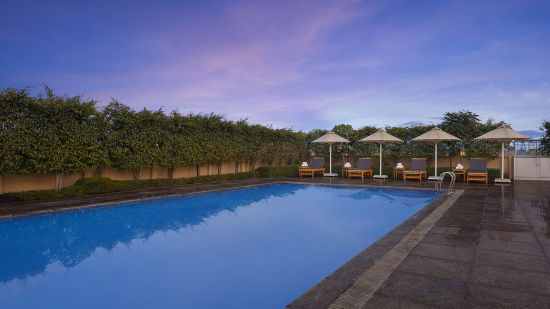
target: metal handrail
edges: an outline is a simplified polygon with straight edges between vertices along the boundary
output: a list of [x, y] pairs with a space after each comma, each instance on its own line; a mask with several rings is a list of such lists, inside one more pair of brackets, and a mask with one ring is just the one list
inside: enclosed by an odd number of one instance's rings
[[451, 177], [451, 182], [448, 190], [451, 191], [454, 189], [454, 185], [456, 180], [456, 176], [455, 173], [447, 171], [448, 172], [443, 172], [439, 177], [438, 186], [438, 190], [441, 191], [442, 189], [442, 185], [445, 175], [450, 175]]

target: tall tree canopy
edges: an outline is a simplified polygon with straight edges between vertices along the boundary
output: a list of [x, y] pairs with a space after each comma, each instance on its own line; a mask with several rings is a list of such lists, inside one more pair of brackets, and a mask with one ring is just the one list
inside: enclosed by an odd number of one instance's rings
[[444, 144], [451, 156], [459, 154], [462, 149], [466, 152], [466, 156], [470, 158], [475, 157], [493, 159], [499, 156], [501, 143], [492, 141], [481, 141], [475, 140], [475, 138], [496, 128], [506, 123], [503, 122], [495, 122], [492, 118], [483, 123], [479, 118], [479, 115], [467, 110], [462, 110], [455, 112], [448, 112], [444, 114], [440, 127], [445, 131], [461, 139], [459, 142], [445, 142]]
[[544, 121], [540, 129], [545, 131], [545, 135], [542, 137], [541, 142], [541, 150], [544, 154], [549, 155], [550, 155], [550, 121]]

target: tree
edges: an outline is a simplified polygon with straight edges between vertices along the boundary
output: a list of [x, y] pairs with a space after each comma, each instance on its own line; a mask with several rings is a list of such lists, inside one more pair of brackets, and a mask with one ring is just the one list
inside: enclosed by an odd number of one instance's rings
[[[386, 127], [386, 131], [390, 134], [404, 141], [400, 143], [390, 143], [386, 145], [385, 157], [391, 160], [394, 165], [396, 165], [398, 160], [402, 158], [406, 158], [425, 157], [429, 163], [430, 160], [434, 158], [434, 146], [433, 142], [419, 141], [413, 141], [414, 138], [430, 130], [435, 126], [429, 125], [416, 125], [418, 126], [404, 127]], [[439, 155], [443, 150], [438, 150]]]
[[83, 171], [93, 166], [102, 166], [107, 164], [108, 160], [102, 138], [103, 119], [96, 109], [94, 101], [82, 102], [80, 97], [55, 96], [50, 88], [45, 87], [45, 93], [35, 97], [30, 96], [29, 89], [5, 89], [0, 94], [0, 128], [0, 139], [2, 147], [0, 159], [0, 173], [10, 173], [27, 174], [31, 173], [48, 174], [55, 173], [55, 190], [59, 190], [62, 186], [63, 174]]
[[463, 148], [468, 158], [477, 157], [492, 159], [498, 157], [501, 147], [499, 142], [489, 141], [481, 141], [475, 140], [475, 138], [506, 123], [503, 122], [496, 122], [492, 119], [488, 119], [484, 124], [479, 118], [479, 115], [467, 110], [462, 110], [455, 112], [449, 112], [445, 113], [440, 126], [443, 130], [461, 139], [459, 142], [443, 142], [442, 144], [448, 151], [450, 156], [455, 156], [460, 153]]
[[30, 96], [28, 87], [20, 90], [8, 88], [0, 92], [0, 173], [5, 174], [9, 173], [16, 174], [26, 174], [34, 172], [34, 166], [30, 161], [31, 156], [29, 146], [34, 142], [33, 119], [32, 115], [39, 114], [38, 107], [33, 97]]
[[141, 168], [152, 168], [156, 166], [166, 166], [169, 156], [166, 151], [166, 117], [161, 110], [153, 112], [145, 109], [139, 112], [134, 112], [127, 106], [116, 101], [113, 101], [104, 109], [103, 114], [108, 124], [108, 129], [106, 135], [106, 142], [109, 152], [109, 156], [113, 166], [123, 170], [130, 170], [134, 179], [139, 181], [140, 175]]
[[360, 140], [376, 132], [378, 128], [371, 126], [365, 126], [355, 131], [350, 140], [351, 141], [350, 145], [351, 151], [351, 157], [356, 160], [363, 157], [372, 157], [378, 153], [378, 144], [364, 142], [360, 142]]
[[542, 137], [541, 142], [541, 150], [543, 154], [550, 155], [550, 121], [544, 121], [540, 129], [545, 131], [545, 135]]
[[164, 133], [161, 152], [165, 158], [160, 165], [169, 169], [169, 176], [172, 180], [174, 176], [174, 169], [180, 167], [186, 167], [195, 165], [200, 163], [200, 144], [197, 140], [198, 135], [196, 131], [196, 124], [192, 121], [191, 117], [183, 116], [174, 110], [170, 116], [162, 122], [165, 126], [162, 130]]

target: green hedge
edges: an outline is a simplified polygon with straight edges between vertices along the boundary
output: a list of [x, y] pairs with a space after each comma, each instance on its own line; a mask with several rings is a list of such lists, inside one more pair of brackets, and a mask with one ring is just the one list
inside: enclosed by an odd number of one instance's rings
[[141, 180], [137, 181], [129, 180], [113, 180], [109, 178], [84, 178], [77, 181], [73, 186], [64, 188], [56, 192], [52, 190], [40, 190], [6, 194], [5, 200], [36, 200], [54, 198], [59, 198], [74, 197], [93, 194], [97, 194], [142, 189], [164, 187], [169, 186], [217, 181], [252, 178], [256, 176], [256, 172], [245, 172], [244, 173], [217, 175], [210, 175], [187, 178], [167, 179]]
[[260, 167], [256, 169], [257, 175], [259, 177], [297, 177], [298, 175], [298, 165], [287, 165], [285, 166], [270, 166]]

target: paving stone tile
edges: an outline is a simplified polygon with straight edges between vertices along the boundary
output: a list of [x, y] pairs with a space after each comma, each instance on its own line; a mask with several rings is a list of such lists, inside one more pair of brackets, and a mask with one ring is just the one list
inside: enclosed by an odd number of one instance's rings
[[532, 228], [529, 224], [525, 223], [521, 223], [504, 222], [501, 220], [493, 220], [495, 219], [485, 217], [481, 224], [481, 229], [484, 230], [500, 231], [513, 232], [531, 232]]
[[451, 208], [447, 211], [445, 215], [449, 215], [468, 216], [473, 216], [477, 217], [482, 215], [482, 214], [479, 209], [470, 209], [460, 208], [456, 207], [458, 208]]
[[533, 244], [537, 244], [537, 240], [532, 232], [501, 231], [491, 230], [492, 229], [486, 230], [482, 229], [480, 233], [480, 238], [483, 239], [497, 240], [513, 242], [521, 242]]
[[489, 214], [486, 213], [482, 219], [481, 222], [483, 224], [503, 224], [522, 225], [527, 226], [531, 225], [529, 221], [524, 217], [518, 217], [514, 216], [497, 214], [493, 213]]
[[544, 256], [519, 254], [517, 253], [506, 253], [506, 252], [477, 249], [475, 262], [481, 264], [499, 267], [512, 268], [523, 270], [539, 272], [545, 272], [550, 273], [550, 268]]
[[414, 302], [406, 300], [388, 297], [381, 295], [374, 295], [361, 309], [434, 309], [442, 307], [437, 307], [429, 305]]
[[456, 211], [448, 211], [442, 216], [445, 218], [459, 218], [460, 220], [467, 221], [477, 221], [481, 220], [482, 216], [482, 212], [477, 211], [476, 211], [454, 210]]
[[461, 218], [449, 217], [442, 217], [436, 224], [436, 226], [441, 227], [451, 227], [468, 228], [472, 229], [479, 228], [480, 224], [481, 218], [477, 220], [472, 220], [465, 218], [466, 219]]
[[545, 245], [550, 245], [550, 229], [549, 231], [547, 227], [546, 227], [539, 229], [535, 229], [534, 232], [535, 233], [538, 240], [542, 245], [547, 246]]
[[477, 233], [459, 234], [452, 234], [434, 233], [430, 232], [424, 237], [422, 241], [426, 243], [440, 245], [471, 248], [475, 246], [477, 237]]
[[550, 295], [550, 274], [546, 273], [534, 272], [509, 268], [495, 267], [478, 264], [474, 264], [471, 276], [471, 282], [480, 284], [489, 285], [494, 287], [531, 293], [546, 294]]
[[459, 203], [455, 203], [451, 208], [452, 209], [454, 208], [459, 209], [463, 209], [473, 211], [482, 211], [484, 207], [483, 203], [479, 202], [470, 203], [458, 202]]
[[459, 281], [439, 278], [396, 271], [390, 277], [380, 288], [375, 295], [382, 295], [387, 297], [404, 299], [415, 302], [437, 306], [445, 308], [461, 308], [466, 292], [466, 286]]
[[543, 252], [538, 244], [532, 244], [519, 242], [515, 242], [511, 245], [508, 241], [485, 239], [487, 238], [479, 239], [477, 248], [487, 250], [507, 252], [531, 255], [535, 255], [544, 256]]
[[471, 263], [454, 261], [443, 259], [419, 256], [413, 255], [409, 255], [399, 266], [396, 270], [412, 273], [432, 276], [445, 279], [456, 280], [462, 282], [466, 282], [469, 276], [471, 268]]
[[488, 286], [473, 284], [468, 284], [468, 291], [464, 308], [508, 308], [513, 309], [518, 308], [550, 308], [550, 296], [501, 289]]
[[412, 254], [422, 256], [437, 258], [452, 260], [457, 261], [469, 262], [473, 261], [474, 255], [474, 248], [457, 247], [440, 245], [431, 244], [423, 241], [413, 250]]

